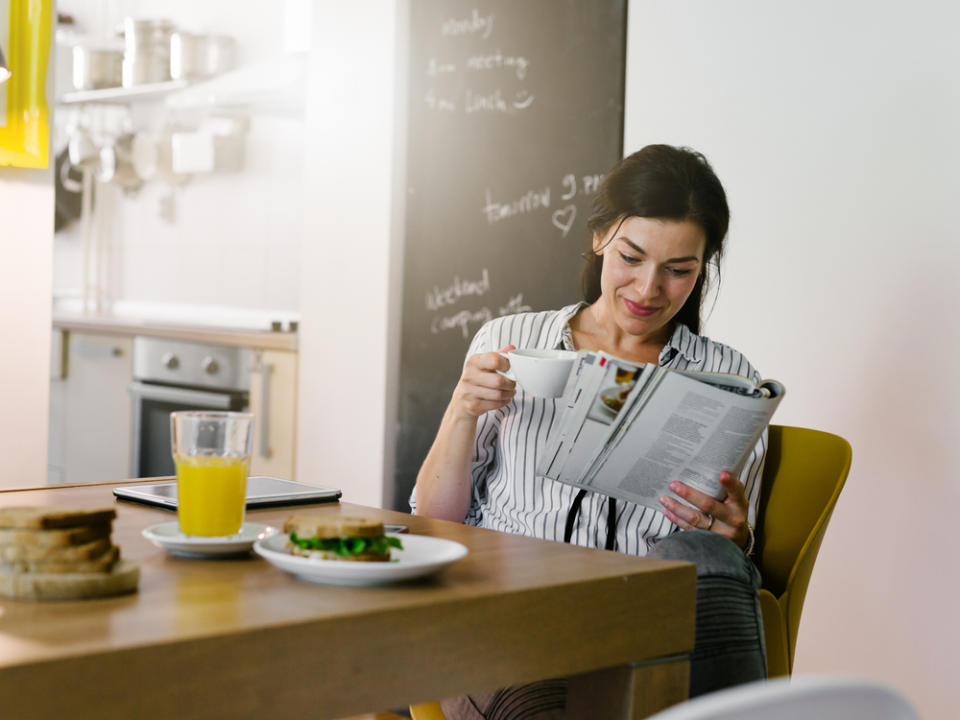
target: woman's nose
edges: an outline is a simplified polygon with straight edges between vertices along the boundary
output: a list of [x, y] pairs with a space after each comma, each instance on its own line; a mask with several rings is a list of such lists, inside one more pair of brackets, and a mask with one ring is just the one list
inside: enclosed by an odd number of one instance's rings
[[655, 268], [650, 265], [647, 265], [637, 270], [637, 275], [635, 279], [635, 285], [641, 297], [646, 298], [656, 297], [659, 293], [659, 275]]

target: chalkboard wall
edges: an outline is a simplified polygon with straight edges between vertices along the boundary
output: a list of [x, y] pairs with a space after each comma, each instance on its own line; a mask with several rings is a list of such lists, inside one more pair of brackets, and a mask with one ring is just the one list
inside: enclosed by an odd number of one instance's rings
[[399, 408], [394, 507], [405, 510], [420, 464], [428, 451], [459, 375], [469, 342], [484, 321], [500, 315], [561, 307], [579, 299], [579, 280], [591, 195], [603, 173], [622, 156], [626, 0], [501, 0], [495, 1], [411, 0], [407, 188]]

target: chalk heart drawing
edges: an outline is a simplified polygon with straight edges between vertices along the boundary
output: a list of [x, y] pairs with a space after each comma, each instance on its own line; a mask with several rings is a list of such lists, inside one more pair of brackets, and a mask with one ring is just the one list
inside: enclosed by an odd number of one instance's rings
[[552, 213], [552, 223], [562, 231], [564, 237], [566, 237], [572, 226], [576, 217], [576, 206], [571, 204], [563, 208], [556, 210]]

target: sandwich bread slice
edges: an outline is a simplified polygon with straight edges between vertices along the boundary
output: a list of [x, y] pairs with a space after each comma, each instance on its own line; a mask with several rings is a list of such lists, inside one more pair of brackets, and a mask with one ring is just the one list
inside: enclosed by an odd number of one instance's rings
[[0, 546], [14, 546], [38, 548], [65, 548], [84, 544], [97, 539], [109, 538], [111, 531], [111, 523], [107, 522], [92, 525], [48, 530], [39, 529], [0, 527]]
[[58, 506], [13, 506], [9, 507], [0, 507], [0, 527], [9, 528], [43, 529], [64, 528], [94, 525], [100, 525], [111, 522], [116, 516], [116, 510], [111, 507], [88, 509]]
[[21, 600], [67, 600], [103, 597], [135, 591], [139, 580], [139, 567], [136, 563], [120, 560], [120, 549], [111, 542], [112, 522], [116, 516], [116, 509], [108, 507], [86, 509], [58, 506], [17, 506], [0, 508], [0, 596]]
[[385, 535], [383, 524], [378, 521], [364, 518], [343, 516], [324, 512], [306, 512], [293, 514], [284, 524], [284, 532], [289, 535], [287, 546], [294, 555], [316, 559], [369, 562], [386, 562], [391, 560], [391, 548], [403, 549], [400, 540], [395, 537]]

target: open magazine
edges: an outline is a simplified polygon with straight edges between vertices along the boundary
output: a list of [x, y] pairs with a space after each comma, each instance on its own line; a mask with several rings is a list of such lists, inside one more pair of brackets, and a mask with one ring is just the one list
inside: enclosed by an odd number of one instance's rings
[[753, 381], [738, 375], [669, 369], [652, 364], [632, 363], [602, 352], [580, 352], [561, 401], [565, 405], [538, 461], [538, 475], [660, 510], [659, 498], [665, 494], [684, 501], [668, 490], [669, 483], [677, 479], [720, 500], [725, 496], [718, 477], [724, 469], [738, 476], [786, 391], [781, 383], [773, 380]]

